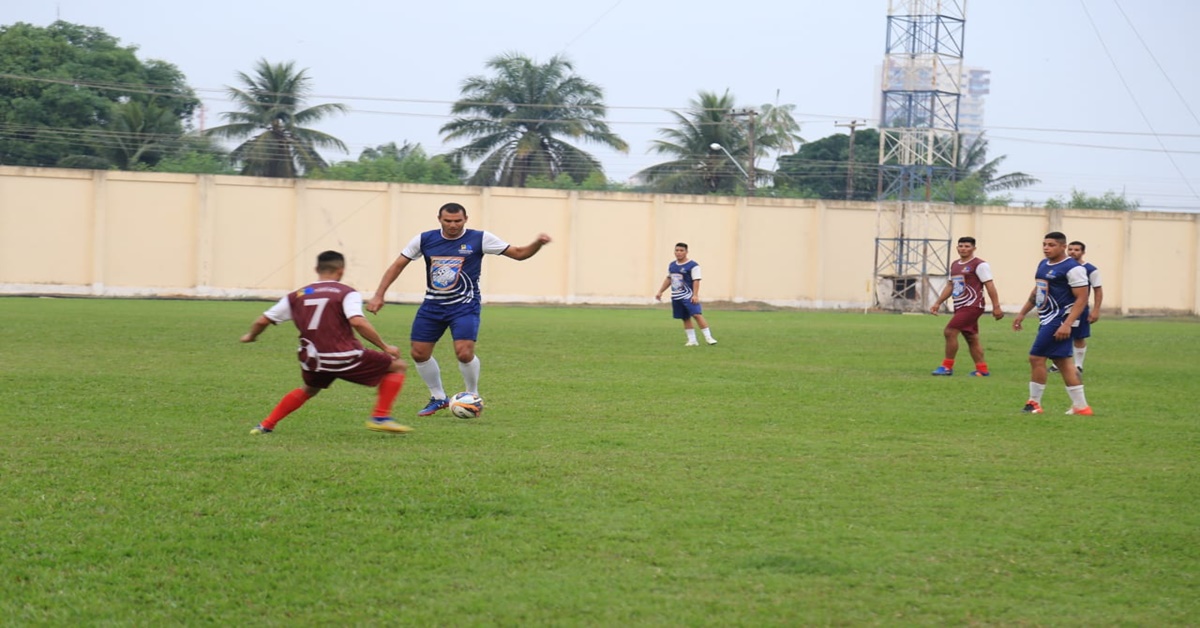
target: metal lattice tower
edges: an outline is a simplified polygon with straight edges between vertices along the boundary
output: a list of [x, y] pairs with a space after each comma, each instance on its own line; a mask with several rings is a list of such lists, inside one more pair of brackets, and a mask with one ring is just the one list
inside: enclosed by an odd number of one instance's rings
[[933, 205], [930, 195], [935, 184], [953, 181], [958, 159], [958, 117], [962, 86], [966, 0], [898, 0], [889, 2], [886, 54], [882, 74], [882, 106], [880, 122], [879, 185], [875, 263], [875, 305], [897, 311], [924, 311], [937, 295], [931, 279], [947, 277], [950, 263], [953, 205]]

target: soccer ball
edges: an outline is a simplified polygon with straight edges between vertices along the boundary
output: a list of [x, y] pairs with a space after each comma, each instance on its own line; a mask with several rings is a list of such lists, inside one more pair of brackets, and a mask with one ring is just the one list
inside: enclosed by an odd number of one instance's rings
[[476, 418], [482, 413], [484, 406], [483, 399], [478, 395], [468, 392], [460, 392], [451, 398], [449, 404], [449, 408], [452, 414], [458, 418], [467, 419]]

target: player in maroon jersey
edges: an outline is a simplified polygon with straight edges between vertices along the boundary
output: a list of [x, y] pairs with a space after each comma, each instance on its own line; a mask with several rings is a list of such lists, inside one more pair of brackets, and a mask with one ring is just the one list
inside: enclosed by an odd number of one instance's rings
[[931, 373], [936, 376], [949, 376], [953, 374], [953, 367], [959, 346], [958, 337], [960, 332], [966, 340], [976, 368], [969, 375], [982, 377], [990, 375], [979, 338], [978, 320], [986, 308], [984, 290], [991, 304], [994, 318], [999, 321], [1004, 315], [999, 303], [991, 269], [987, 262], [974, 256], [976, 248], [976, 241], [972, 236], [958, 238], [957, 249], [960, 259], [951, 263], [950, 280], [931, 308], [932, 314], [937, 315], [943, 303], [953, 298], [954, 314], [944, 329], [945, 345], [944, 359], [941, 365]]
[[[286, 295], [253, 322], [248, 333], [241, 337], [242, 342], [253, 342], [269, 326], [289, 320], [293, 321], [300, 334], [298, 353], [304, 385], [286, 394], [269, 415], [250, 432], [255, 435], [268, 434], [275, 429], [276, 424], [336, 380], [341, 379], [378, 389], [377, 402], [367, 427], [374, 431], [405, 433], [412, 429], [394, 421], [390, 416], [392, 406], [403, 385], [406, 367], [397, 347], [386, 343], [363, 314], [362, 296], [351, 287], [340, 282], [345, 270], [344, 256], [336, 251], [324, 251], [317, 258], [318, 281]], [[382, 350], [365, 349], [354, 332]]]

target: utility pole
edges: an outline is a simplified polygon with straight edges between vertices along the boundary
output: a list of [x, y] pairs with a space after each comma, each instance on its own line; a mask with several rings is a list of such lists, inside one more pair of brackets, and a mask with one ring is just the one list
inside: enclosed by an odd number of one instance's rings
[[748, 150], [749, 154], [748, 158], [747, 179], [747, 195], [753, 197], [756, 193], [755, 149], [756, 122], [757, 110], [750, 108], [730, 111], [728, 115], [732, 117], [748, 117]]
[[835, 123], [835, 127], [847, 127], [850, 129], [849, 136], [848, 159], [846, 190], [846, 200], [852, 200], [853, 196], [853, 181], [854, 157], [854, 150], [855, 146], [854, 141], [856, 127], [864, 123], [862, 120], [852, 120], [847, 123]]

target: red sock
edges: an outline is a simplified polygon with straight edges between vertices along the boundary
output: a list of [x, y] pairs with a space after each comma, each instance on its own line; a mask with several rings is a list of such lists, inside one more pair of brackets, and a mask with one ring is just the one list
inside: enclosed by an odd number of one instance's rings
[[989, 372], [986, 362], [980, 362], [975, 364], [976, 370], [983, 373]]
[[395, 399], [401, 390], [405, 377], [403, 373], [393, 373], [386, 374], [378, 386], [378, 391], [377, 402], [373, 412], [373, 417], [386, 417], [390, 416], [392, 406]]
[[262, 426], [267, 429], [274, 429], [275, 425], [288, 415], [301, 407], [310, 397], [305, 393], [303, 389], [299, 388], [286, 394], [277, 405], [266, 419], [262, 422]]
[[941, 365], [947, 369], [952, 369], [955, 361], [954, 359], [944, 359]]

